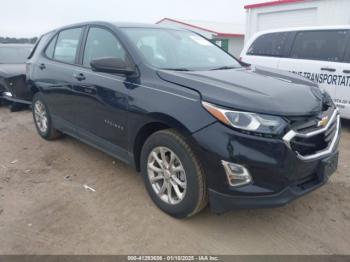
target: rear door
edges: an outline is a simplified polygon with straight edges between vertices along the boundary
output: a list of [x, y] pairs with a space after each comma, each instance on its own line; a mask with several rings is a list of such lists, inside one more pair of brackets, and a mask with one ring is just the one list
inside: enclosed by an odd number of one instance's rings
[[337, 89], [344, 79], [343, 76], [342, 64], [347, 41], [349, 35], [347, 30], [319, 30], [315, 31], [302, 31], [296, 32], [295, 39], [288, 58], [281, 58], [279, 65], [279, 69], [286, 70], [303, 76], [311, 80], [316, 82], [329, 93], [335, 101], [336, 97]]
[[289, 40], [291, 33], [287, 32], [277, 32], [275, 33], [270, 33], [264, 34], [256, 38], [250, 45], [242, 57], [243, 62], [255, 65], [264, 66], [274, 68], [278, 68], [279, 60], [280, 62], [280, 57], [284, 56], [288, 47]]
[[84, 27], [75, 27], [73, 28], [65, 29], [56, 34], [47, 46], [42, 56], [32, 66], [35, 67], [35, 85], [40, 86], [43, 93], [49, 109], [54, 121], [55, 126], [63, 131], [70, 132], [75, 132], [74, 126], [75, 120], [74, 107], [77, 103], [74, 89], [75, 79], [74, 77], [77, 69], [77, 62], [84, 29]]
[[335, 101], [339, 108], [343, 117], [349, 119], [350, 119], [350, 41], [349, 39], [347, 46], [347, 51], [343, 62], [341, 66], [342, 66], [341, 70], [342, 78], [339, 85], [337, 86], [336, 97]]

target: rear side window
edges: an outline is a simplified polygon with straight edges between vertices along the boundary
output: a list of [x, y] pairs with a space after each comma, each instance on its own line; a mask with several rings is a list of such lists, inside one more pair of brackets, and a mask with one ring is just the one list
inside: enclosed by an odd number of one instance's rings
[[43, 36], [39, 38], [36, 42], [34, 46], [27, 59], [31, 59], [36, 51], [43, 37]]
[[53, 58], [54, 50], [56, 44], [57, 38], [57, 36], [55, 36], [51, 41], [47, 47], [45, 53], [46, 56], [52, 59]]
[[331, 31], [312, 31], [298, 32], [295, 39], [293, 47], [291, 53], [291, 58], [304, 59], [314, 60], [329, 61], [341, 61], [345, 52], [347, 36], [347, 30], [335, 30]]
[[272, 56], [276, 57], [283, 56], [284, 47], [288, 40], [289, 33], [287, 32], [281, 32], [277, 33], [271, 33], [263, 35], [262, 35], [255, 40], [248, 50], [247, 54], [249, 55], [266, 56]]
[[72, 29], [68, 29], [60, 32], [57, 38], [57, 40], [53, 55], [53, 59], [64, 62], [69, 63], [74, 63], [78, 51], [79, 43], [80, 38], [82, 33], [82, 28], [74, 28]]
[[118, 58], [125, 61], [126, 57], [126, 52], [120, 43], [114, 35], [110, 31], [100, 28], [90, 28], [86, 42], [84, 53], [83, 61], [83, 65], [90, 68], [90, 62], [95, 59], [100, 58]]
[[33, 58], [34, 56], [37, 52], [41, 52], [46, 45], [52, 35], [53, 32], [49, 32], [43, 35], [37, 40], [35, 45], [30, 54], [28, 58], [29, 59]]

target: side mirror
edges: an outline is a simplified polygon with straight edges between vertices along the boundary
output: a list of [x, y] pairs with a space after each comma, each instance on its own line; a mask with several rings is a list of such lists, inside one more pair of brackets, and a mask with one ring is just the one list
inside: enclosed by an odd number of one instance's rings
[[111, 73], [116, 73], [128, 75], [135, 73], [135, 69], [130, 67], [127, 63], [121, 59], [117, 58], [99, 58], [91, 61], [90, 64], [93, 71]]

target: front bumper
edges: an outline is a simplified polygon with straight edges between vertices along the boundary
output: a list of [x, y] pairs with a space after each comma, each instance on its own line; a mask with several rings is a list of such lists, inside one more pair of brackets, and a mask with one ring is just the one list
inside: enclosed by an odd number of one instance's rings
[[[336, 161], [332, 164], [337, 166], [337, 161], [339, 138], [339, 134], [337, 134], [335, 145], [332, 148], [332, 152], [316, 159], [306, 160], [300, 159], [296, 153], [288, 147], [282, 139], [277, 139], [258, 137], [242, 134], [217, 122], [192, 135], [198, 146], [198, 155], [206, 173], [210, 205], [213, 212], [222, 213], [233, 209], [250, 208], [260, 208], [280, 206], [308, 193], [325, 184], [336, 168], [330, 172], [325, 172], [324, 168], [329, 161]], [[239, 187], [234, 187], [230, 186], [227, 180], [225, 172], [221, 164], [221, 160], [223, 160], [245, 166], [249, 171], [253, 179], [251, 183], [247, 185]]]
[[20, 75], [10, 78], [0, 78], [0, 99], [6, 100], [12, 102], [26, 104], [30, 105], [31, 103], [32, 97], [32, 93], [30, 89], [26, 84], [25, 77], [25, 75]]
[[[318, 188], [328, 182], [329, 176], [325, 174], [321, 167], [320, 169], [315, 175], [308, 180], [288, 186], [281, 191], [277, 193], [264, 195], [236, 196], [224, 194], [211, 189], [209, 189], [209, 197], [212, 211], [216, 213], [223, 213], [229, 210], [237, 209], [258, 208], [266, 208], [282, 206]], [[337, 158], [338, 153], [335, 153], [328, 158]]]

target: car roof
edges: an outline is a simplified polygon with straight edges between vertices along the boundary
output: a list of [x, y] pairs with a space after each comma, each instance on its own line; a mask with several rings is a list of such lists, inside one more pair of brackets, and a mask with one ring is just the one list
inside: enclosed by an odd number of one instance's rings
[[57, 29], [54, 31], [57, 31], [68, 28], [75, 27], [90, 25], [113, 26], [111, 27], [120, 28], [150, 28], [169, 29], [187, 31], [184, 29], [163, 25], [146, 23], [142, 23], [122, 22], [118, 22], [98, 21], [87, 21], [89, 22], [85, 22], [67, 25], [63, 27]]

